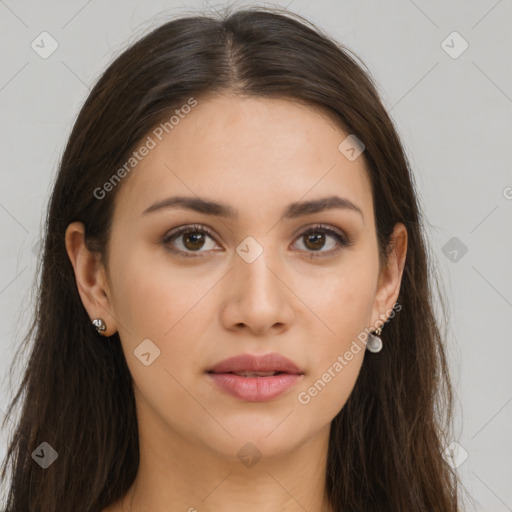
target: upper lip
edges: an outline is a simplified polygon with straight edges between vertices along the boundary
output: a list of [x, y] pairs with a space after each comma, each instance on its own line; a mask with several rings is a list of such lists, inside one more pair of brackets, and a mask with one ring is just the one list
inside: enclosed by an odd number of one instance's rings
[[283, 372], [293, 374], [303, 374], [304, 372], [288, 358], [276, 353], [271, 353], [262, 355], [241, 354], [224, 360], [218, 363], [207, 371], [210, 373], [231, 373], [245, 371], [263, 372], [270, 371]]

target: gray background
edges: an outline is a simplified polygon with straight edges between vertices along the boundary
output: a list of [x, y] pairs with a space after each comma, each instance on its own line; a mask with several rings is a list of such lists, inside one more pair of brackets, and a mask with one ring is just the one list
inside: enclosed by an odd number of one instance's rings
[[[466, 510], [512, 511], [512, 371], [511, 325], [512, 315], [512, 181], [510, 148], [512, 127], [512, 71], [511, 1], [499, 0], [445, 2], [418, 0], [373, 1], [287, 0], [273, 5], [290, 6], [356, 52], [367, 65], [378, 83], [383, 102], [396, 124], [410, 159], [425, 215], [434, 263], [439, 269], [451, 314], [447, 344], [453, 381], [457, 393], [456, 428], [452, 441], [460, 444], [459, 455], [468, 454], [457, 462], [464, 486], [475, 501]], [[5, 377], [30, 315], [37, 249], [52, 181], [75, 116], [101, 71], [130, 43], [170, 17], [199, 9], [211, 11], [223, 3], [159, 1], [30, 1], [0, 0], [0, 112], [1, 183], [0, 190], [1, 265], [0, 278], [0, 376], [4, 381], [0, 393], [0, 420], [11, 392]], [[30, 45], [45, 30], [58, 42], [58, 49], [44, 60]], [[1, 432], [0, 456], [5, 456], [6, 432]], [[456, 30], [463, 39], [448, 35]], [[465, 39], [469, 46], [460, 56]]]

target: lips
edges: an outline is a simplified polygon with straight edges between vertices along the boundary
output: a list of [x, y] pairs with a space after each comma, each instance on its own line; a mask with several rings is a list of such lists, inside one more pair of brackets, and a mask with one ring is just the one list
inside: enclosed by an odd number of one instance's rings
[[299, 384], [304, 377], [304, 372], [290, 360], [279, 354], [274, 353], [260, 356], [255, 356], [248, 354], [244, 354], [227, 359], [217, 364], [207, 371], [208, 376], [218, 389], [238, 399], [248, 402], [263, 402], [272, 400], [284, 395]]
[[229, 358], [218, 363], [207, 371], [210, 373], [224, 374], [231, 373], [246, 377], [257, 376], [264, 377], [282, 373], [301, 375], [305, 373], [289, 359], [277, 353], [271, 353], [259, 356], [248, 354], [243, 354]]

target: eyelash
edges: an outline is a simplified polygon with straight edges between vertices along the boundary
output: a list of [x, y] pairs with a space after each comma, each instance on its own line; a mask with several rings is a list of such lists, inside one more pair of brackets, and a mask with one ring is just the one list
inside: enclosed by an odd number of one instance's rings
[[[296, 238], [299, 238], [314, 233], [321, 233], [329, 235], [335, 238], [339, 244], [336, 249], [328, 251], [305, 251], [310, 253], [310, 258], [315, 258], [320, 257], [331, 256], [337, 253], [343, 248], [350, 247], [353, 243], [340, 233], [323, 224], [318, 224], [307, 229]], [[193, 233], [200, 232], [208, 235], [215, 241], [215, 236], [206, 226], [198, 224], [192, 224], [183, 226], [165, 236], [162, 242], [166, 245], [174, 239], [185, 233]], [[184, 251], [169, 247], [170, 251], [177, 254], [182, 257], [186, 258], [203, 257], [199, 254], [195, 254], [208, 251]]]

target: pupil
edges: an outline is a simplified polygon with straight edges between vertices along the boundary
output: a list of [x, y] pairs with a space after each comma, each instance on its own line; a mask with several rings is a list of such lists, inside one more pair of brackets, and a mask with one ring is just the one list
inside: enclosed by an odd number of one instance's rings
[[[188, 234], [184, 237], [185, 243], [184, 241], [185, 245], [186, 246], [191, 249], [197, 249], [201, 248], [204, 242], [204, 236], [202, 233], [194, 232], [192, 234]], [[190, 240], [192, 245], [190, 248], [187, 244]]]
[[[307, 235], [307, 239], [306, 246], [313, 249], [318, 249], [322, 247], [324, 242], [324, 234], [320, 233], [321, 234], [313, 234]], [[313, 247], [309, 247], [309, 241], [313, 239]], [[317, 243], [320, 242], [319, 244]]]

